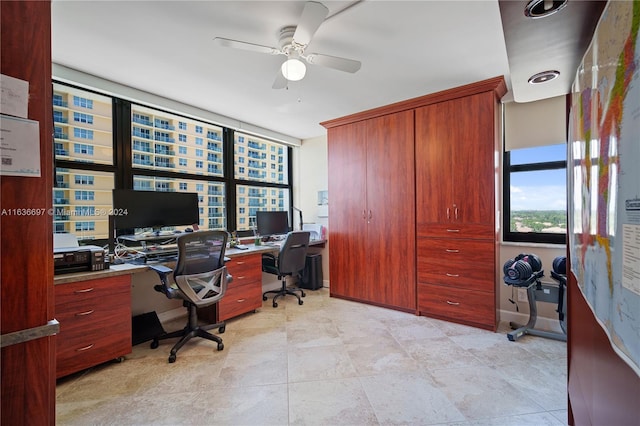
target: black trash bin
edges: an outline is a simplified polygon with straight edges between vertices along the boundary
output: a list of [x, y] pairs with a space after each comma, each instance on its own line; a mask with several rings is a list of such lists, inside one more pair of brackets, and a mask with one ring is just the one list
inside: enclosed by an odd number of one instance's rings
[[323, 287], [322, 258], [321, 254], [307, 254], [305, 262], [305, 268], [303, 272], [302, 281], [300, 284], [300, 288], [312, 290], [316, 290]]

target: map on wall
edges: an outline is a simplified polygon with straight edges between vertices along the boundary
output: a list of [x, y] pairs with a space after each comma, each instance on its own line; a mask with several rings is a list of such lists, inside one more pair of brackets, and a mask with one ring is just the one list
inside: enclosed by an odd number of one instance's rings
[[608, 335], [614, 350], [640, 375], [640, 56], [639, 52], [640, 0], [629, 1], [610, 1], [604, 10], [590, 46], [577, 72], [572, 95], [569, 156], [569, 204], [571, 269], [593, 313]]

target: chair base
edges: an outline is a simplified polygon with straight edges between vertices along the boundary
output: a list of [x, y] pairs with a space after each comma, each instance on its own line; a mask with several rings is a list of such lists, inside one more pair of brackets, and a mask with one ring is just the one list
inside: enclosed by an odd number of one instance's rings
[[[266, 301], [268, 299], [267, 294], [276, 294], [273, 298], [272, 304], [275, 309], [278, 305], [277, 300], [280, 296], [292, 295], [296, 297], [300, 306], [304, 303], [301, 299], [301, 297], [305, 297], [306, 293], [301, 289], [296, 287], [292, 288], [287, 288], [286, 283], [286, 279], [282, 278], [282, 288], [278, 290], [270, 290], [263, 293], [263, 301]], [[298, 291], [301, 293], [300, 296], [294, 292]]]
[[218, 351], [223, 350], [224, 346], [222, 339], [218, 336], [207, 331], [218, 327], [218, 333], [224, 333], [226, 326], [225, 322], [210, 324], [203, 326], [198, 326], [197, 321], [197, 311], [194, 305], [188, 303], [189, 319], [187, 324], [183, 329], [168, 333], [164, 333], [153, 338], [150, 348], [155, 349], [159, 346], [159, 340], [181, 337], [180, 339], [172, 348], [168, 360], [169, 364], [175, 362], [177, 357], [177, 353], [192, 337], [199, 337], [216, 342]]

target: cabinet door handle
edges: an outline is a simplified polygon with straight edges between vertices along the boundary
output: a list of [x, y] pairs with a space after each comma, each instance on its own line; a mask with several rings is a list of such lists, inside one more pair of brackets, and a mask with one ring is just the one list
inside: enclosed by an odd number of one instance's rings
[[446, 249], [446, 252], [451, 253], [459, 253], [459, 250], [455, 249]]
[[79, 352], [84, 351], [91, 349], [94, 345], [95, 344], [90, 344], [90, 345], [80, 348], [75, 351]]
[[457, 306], [461, 304], [458, 302], [452, 302], [448, 300], [446, 302], [447, 304]]
[[73, 292], [77, 294], [80, 293], [86, 293], [90, 292], [94, 290], [94, 288], [86, 288], [88, 289], [76, 290]]
[[457, 206], [454, 210], [454, 214], [456, 221], [458, 218], [458, 210]]
[[451, 274], [447, 273], [445, 274], [449, 277], [459, 277], [459, 274]]
[[372, 218], [372, 210], [369, 210], [368, 217], [370, 221]]
[[450, 232], [459, 232], [459, 229], [448, 229], [445, 231]]
[[87, 311], [74, 314], [76, 315], [74, 316], [84, 316], [92, 314], [94, 311], [95, 310], [91, 310]]
[[448, 221], [450, 218], [450, 208], [447, 208], [446, 211], [446, 215]]
[[365, 219], [366, 219], [366, 210], [363, 210], [362, 213], [362, 218]]
[[238, 298], [237, 303], [241, 303], [245, 301], [247, 299], [239, 299]]

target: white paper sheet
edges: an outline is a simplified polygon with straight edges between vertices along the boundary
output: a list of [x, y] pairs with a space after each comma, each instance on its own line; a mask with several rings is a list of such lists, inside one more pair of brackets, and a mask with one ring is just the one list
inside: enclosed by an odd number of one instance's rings
[[0, 175], [9, 176], [41, 177], [40, 158], [39, 122], [4, 115], [0, 115]]

